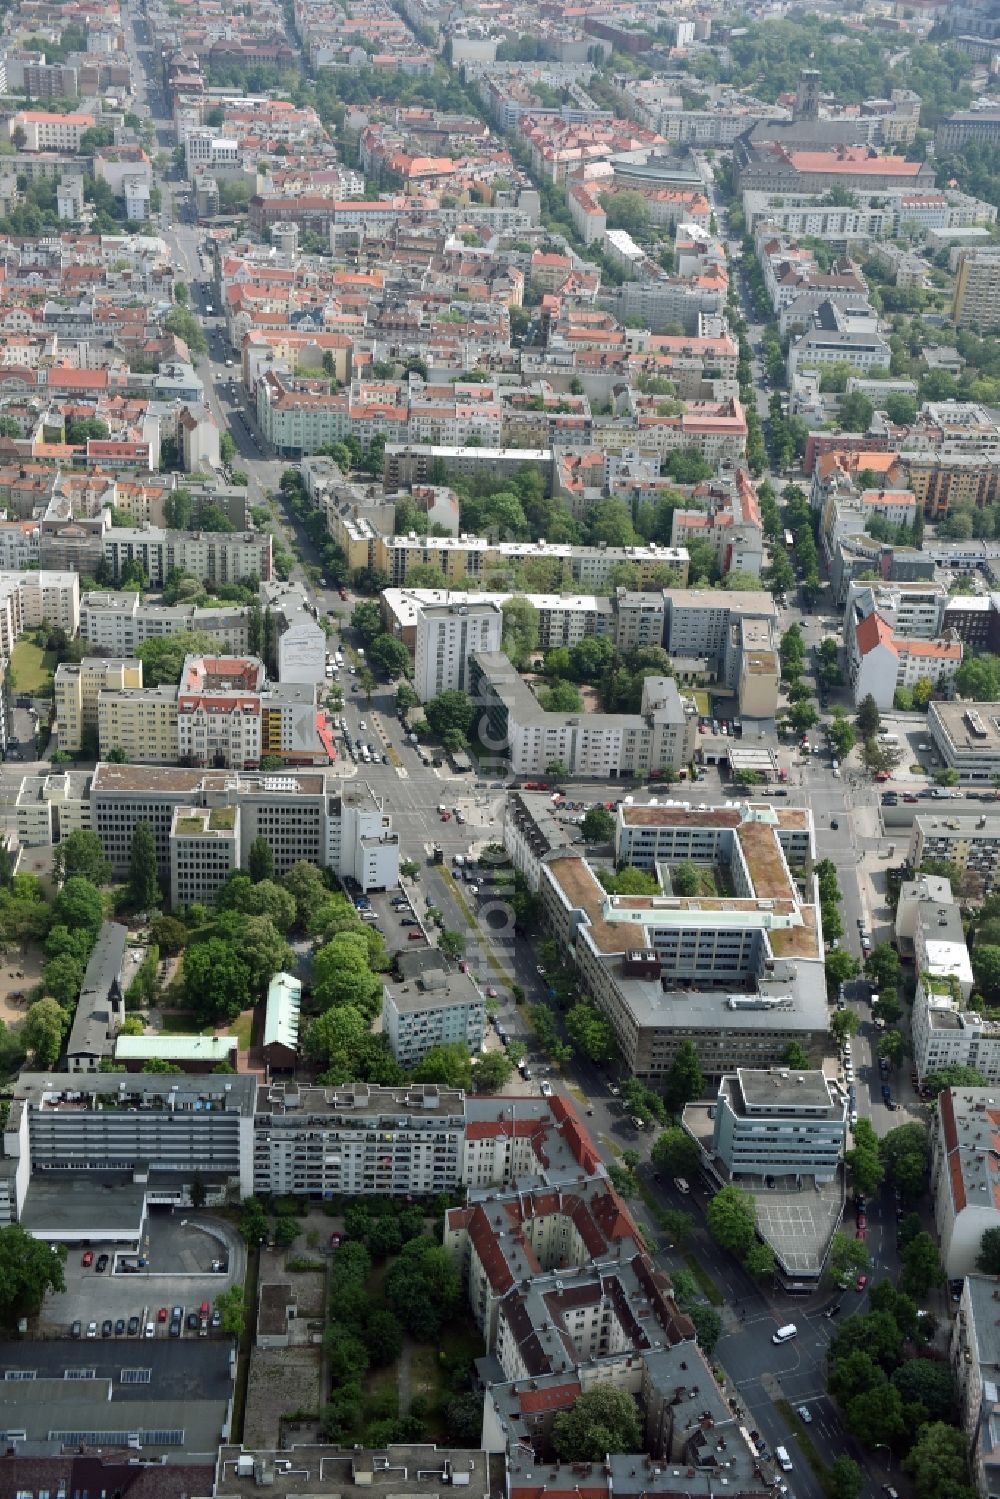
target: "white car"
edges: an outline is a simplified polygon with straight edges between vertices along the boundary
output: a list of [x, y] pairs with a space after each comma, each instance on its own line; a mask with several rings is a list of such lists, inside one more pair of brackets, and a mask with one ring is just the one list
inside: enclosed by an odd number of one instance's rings
[[805, 1425], [811, 1424], [813, 1420], [812, 1414], [807, 1405], [801, 1405], [796, 1408], [796, 1412]]
[[542, 1081], [540, 1084], [540, 1091], [542, 1096], [546, 1098], [553, 1096], [553, 1089], [550, 1083], [546, 1081]]

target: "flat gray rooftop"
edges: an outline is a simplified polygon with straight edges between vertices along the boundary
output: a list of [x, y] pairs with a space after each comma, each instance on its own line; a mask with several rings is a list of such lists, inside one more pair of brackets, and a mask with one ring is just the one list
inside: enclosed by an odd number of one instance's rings
[[113, 1239], [128, 1243], [138, 1242], [145, 1214], [144, 1203], [148, 1186], [120, 1177], [116, 1179], [87, 1174], [86, 1179], [74, 1174], [59, 1175], [35, 1172], [28, 1187], [21, 1219], [22, 1226], [36, 1237], [53, 1242], [75, 1241], [92, 1236], [105, 1240]]
[[[818, 1069], [795, 1071], [786, 1068], [760, 1069], [737, 1069], [739, 1088], [748, 1112], [760, 1109], [775, 1112], [793, 1112], [797, 1109], [826, 1110], [833, 1106], [825, 1075]], [[737, 1094], [732, 1100], [735, 1106], [739, 1100]]]
[[756, 1205], [758, 1229], [762, 1237], [771, 1247], [788, 1274], [814, 1280], [822, 1268], [827, 1246], [840, 1221], [843, 1207], [843, 1188], [840, 1180], [814, 1186], [811, 1178], [804, 1179], [802, 1187], [797, 1190], [786, 1185], [769, 1189], [762, 1183], [757, 1187], [748, 1179], [740, 1178], [740, 1187], [751, 1192]]

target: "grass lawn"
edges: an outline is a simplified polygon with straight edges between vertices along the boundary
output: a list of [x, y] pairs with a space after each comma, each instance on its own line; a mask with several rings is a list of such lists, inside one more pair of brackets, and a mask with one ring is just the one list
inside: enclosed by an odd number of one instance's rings
[[56, 661], [54, 653], [44, 651], [31, 640], [22, 637], [14, 646], [11, 657], [11, 666], [15, 676], [17, 692], [33, 695], [51, 695]]
[[248, 1051], [251, 1044], [254, 1010], [249, 1010], [240, 1014], [235, 1021], [230, 1024], [224, 1034], [237, 1037], [239, 1041], [240, 1050]]
[[177, 1011], [162, 1011], [161, 1033], [167, 1035], [212, 1035], [212, 1028], [198, 1027], [191, 1012]]
[[706, 717], [711, 715], [709, 696], [707, 690], [701, 689], [694, 689], [691, 694], [696, 704], [698, 711], [701, 716]]

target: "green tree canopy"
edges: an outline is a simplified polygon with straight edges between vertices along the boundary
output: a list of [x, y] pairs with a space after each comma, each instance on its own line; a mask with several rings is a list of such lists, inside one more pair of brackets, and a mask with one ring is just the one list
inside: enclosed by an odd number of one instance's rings
[[251, 1002], [251, 971], [239, 948], [216, 936], [189, 946], [185, 954], [183, 973], [185, 1002], [203, 1024], [214, 1024], [234, 1020]]
[[66, 1251], [28, 1233], [19, 1225], [8, 1225], [0, 1229], [0, 1323], [9, 1328], [14, 1326], [20, 1318], [37, 1314], [47, 1293], [65, 1291], [64, 1267]]
[[712, 1237], [724, 1248], [742, 1257], [746, 1255], [754, 1241], [756, 1229], [756, 1216], [752, 1195], [730, 1184], [717, 1192], [709, 1203], [706, 1212], [706, 1222]]
[[72, 832], [56, 846], [53, 858], [53, 866], [57, 881], [78, 875], [96, 886], [107, 884], [111, 877], [111, 867], [98, 834], [91, 830], [79, 829]]
[[642, 1430], [637, 1404], [627, 1391], [603, 1384], [578, 1396], [570, 1408], [559, 1412], [552, 1426], [552, 1445], [558, 1457], [565, 1461], [603, 1461], [610, 1454], [636, 1452], [642, 1449]]
[[696, 1047], [690, 1039], [683, 1039], [679, 1046], [664, 1081], [664, 1099], [669, 1112], [676, 1115], [681, 1113], [685, 1105], [701, 1097], [706, 1087]]

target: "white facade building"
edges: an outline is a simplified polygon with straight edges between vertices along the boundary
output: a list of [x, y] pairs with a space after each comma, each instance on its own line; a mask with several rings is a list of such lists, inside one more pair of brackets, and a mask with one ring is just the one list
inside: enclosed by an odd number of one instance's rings
[[431, 701], [444, 691], [468, 688], [469, 658], [474, 651], [497, 652], [501, 649], [503, 626], [503, 610], [496, 602], [481, 602], [476, 604], [452, 603], [424, 607], [419, 610], [416, 625], [414, 686], [421, 704]]

